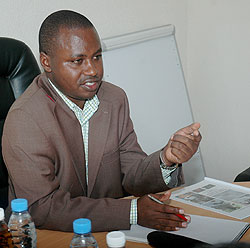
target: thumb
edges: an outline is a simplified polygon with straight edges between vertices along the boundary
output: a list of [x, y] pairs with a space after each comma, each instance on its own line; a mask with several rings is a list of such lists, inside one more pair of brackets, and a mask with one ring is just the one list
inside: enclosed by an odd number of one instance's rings
[[163, 202], [169, 200], [171, 195], [171, 191], [166, 191], [165, 193], [161, 195], [160, 200], [161, 201]]
[[176, 132], [178, 133], [175, 134], [185, 134], [187, 135], [196, 134], [198, 130], [200, 127], [200, 123], [196, 122], [197, 123], [192, 123], [192, 124], [183, 128]]

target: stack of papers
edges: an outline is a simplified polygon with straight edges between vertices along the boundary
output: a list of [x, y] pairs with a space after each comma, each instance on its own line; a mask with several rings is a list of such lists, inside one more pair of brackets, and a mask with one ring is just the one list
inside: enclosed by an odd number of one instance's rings
[[248, 188], [234, 184], [206, 177], [205, 177], [203, 181], [183, 188], [179, 190], [174, 191], [171, 196], [171, 199], [177, 201], [211, 211], [232, 217], [241, 220], [246, 218], [250, 216], [250, 188]]

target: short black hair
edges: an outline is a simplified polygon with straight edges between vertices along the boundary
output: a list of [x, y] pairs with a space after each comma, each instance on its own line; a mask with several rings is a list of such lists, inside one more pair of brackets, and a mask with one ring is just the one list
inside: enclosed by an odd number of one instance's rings
[[48, 16], [43, 22], [40, 28], [39, 33], [39, 53], [43, 52], [46, 54], [51, 55], [53, 48], [55, 44], [56, 38], [59, 32], [60, 28], [94, 28], [94, 26], [90, 21], [90, 20], [83, 15], [79, 13], [69, 10], [61, 10], [53, 13]]

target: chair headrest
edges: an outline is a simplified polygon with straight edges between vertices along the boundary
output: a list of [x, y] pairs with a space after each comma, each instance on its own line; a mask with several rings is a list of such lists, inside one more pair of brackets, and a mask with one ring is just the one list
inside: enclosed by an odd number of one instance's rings
[[40, 70], [36, 60], [33, 54], [30, 49], [26, 44], [21, 41], [14, 39], [10, 38], [0, 37], [0, 79], [7, 79], [11, 85], [14, 95], [15, 99], [18, 98], [32, 81], [36, 75], [40, 74]]
[[10, 38], [0, 37], [0, 100], [0, 119], [5, 119], [8, 111], [15, 99], [19, 97], [33, 80], [36, 75], [40, 74], [40, 70], [36, 60], [33, 54], [30, 49], [26, 44], [21, 41], [14, 39]]

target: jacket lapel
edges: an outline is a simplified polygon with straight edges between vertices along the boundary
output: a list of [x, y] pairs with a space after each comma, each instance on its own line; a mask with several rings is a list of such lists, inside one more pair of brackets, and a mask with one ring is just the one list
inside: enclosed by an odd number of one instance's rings
[[[57, 99], [54, 111], [55, 111], [55, 115], [57, 119], [66, 141], [68, 145], [68, 147], [71, 153], [74, 167], [79, 180], [85, 195], [87, 194], [86, 176], [85, 165], [85, 159], [84, 148], [80, 124], [76, 118], [73, 112], [65, 106], [65, 108], [64, 109], [63, 103], [57, 103], [62, 100], [61, 99]], [[63, 111], [64, 113], [61, 112]]]
[[54, 112], [64, 136], [71, 154], [72, 156], [72, 162], [83, 191], [85, 196], [87, 195], [86, 173], [85, 166], [85, 161], [84, 146], [83, 142], [81, 129], [80, 124], [74, 114], [66, 105], [63, 101], [57, 94], [49, 82], [44, 72], [39, 79], [38, 84], [47, 92], [47, 96], [55, 103]]
[[[52, 99], [51, 100], [55, 102], [54, 112], [62, 131], [72, 155], [73, 164], [85, 196], [90, 196], [94, 186], [101, 161], [104, 151], [109, 129], [111, 114], [111, 104], [110, 104], [104, 100], [101, 100], [98, 110], [92, 117], [89, 124], [89, 140], [88, 173], [88, 188], [86, 182], [85, 158], [84, 149], [84, 145], [82, 141], [82, 134], [80, 124], [74, 114], [66, 105], [61, 98], [58, 98], [58, 96], [48, 81], [44, 73], [40, 78], [41, 81], [39, 82], [48, 94], [49, 98], [51, 95]], [[102, 91], [100, 88], [99, 92], [98, 97], [102, 98]], [[77, 143], [75, 142], [80, 141]]]
[[88, 196], [90, 196], [94, 186], [98, 171], [100, 167], [101, 161], [103, 155], [106, 142], [108, 135], [109, 128], [111, 115], [111, 106], [108, 102], [104, 101], [101, 101], [98, 110], [93, 116], [90, 120], [89, 131], [89, 147], [88, 170]]

